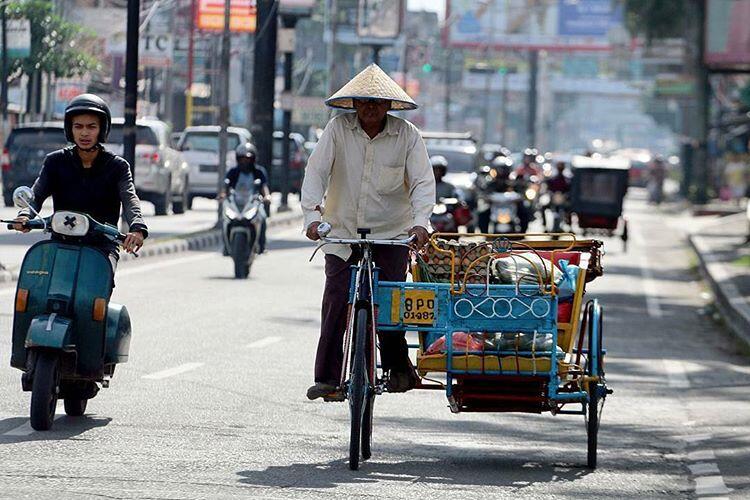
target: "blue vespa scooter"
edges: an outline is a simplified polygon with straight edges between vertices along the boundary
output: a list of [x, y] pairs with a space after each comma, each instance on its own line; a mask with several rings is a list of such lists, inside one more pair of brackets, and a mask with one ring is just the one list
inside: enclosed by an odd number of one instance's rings
[[[130, 318], [126, 307], [109, 302], [113, 286], [113, 269], [106, 255], [101, 251], [84, 243], [86, 237], [97, 233], [112, 241], [123, 242], [125, 237], [116, 227], [98, 223], [86, 214], [59, 210], [50, 217], [42, 218], [30, 204], [34, 193], [27, 187], [18, 187], [12, 196], [17, 207], [30, 209], [35, 217], [24, 224], [29, 228], [52, 233], [56, 238], [35, 243], [26, 253], [18, 278], [13, 326], [11, 366], [22, 370], [22, 389], [31, 392], [30, 423], [35, 430], [49, 430], [53, 423], [58, 399], [63, 398], [66, 415], [83, 416], [88, 400], [96, 395], [100, 386], [108, 387], [116, 365], [127, 361], [131, 334]], [[11, 229], [13, 221], [5, 221]]]

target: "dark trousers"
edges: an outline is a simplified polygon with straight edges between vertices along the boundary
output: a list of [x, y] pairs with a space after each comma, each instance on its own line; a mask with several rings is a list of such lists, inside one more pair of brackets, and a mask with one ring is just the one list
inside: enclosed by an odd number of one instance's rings
[[[351, 266], [357, 263], [359, 256], [356, 252], [346, 261], [334, 255], [325, 255], [325, 269], [326, 279], [321, 311], [321, 333], [317, 351], [315, 367], [315, 382], [339, 384], [343, 362], [343, 341], [346, 328], [347, 314], [351, 275]], [[399, 246], [376, 246], [373, 251], [374, 260], [379, 269], [379, 281], [405, 281], [409, 254], [408, 248]], [[404, 332], [389, 332], [379, 335], [382, 369], [387, 370], [405, 365], [408, 357], [408, 349]]]

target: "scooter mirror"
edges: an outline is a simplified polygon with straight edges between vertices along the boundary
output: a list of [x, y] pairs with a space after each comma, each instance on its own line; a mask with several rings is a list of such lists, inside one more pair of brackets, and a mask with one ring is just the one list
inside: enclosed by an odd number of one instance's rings
[[28, 208], [30, 204], [34, 197], [33, 192], [29, 187], [25, 186], [20, 186], [14, 190], [13, 195], [13, 201], [16, 207], [21, 208]]

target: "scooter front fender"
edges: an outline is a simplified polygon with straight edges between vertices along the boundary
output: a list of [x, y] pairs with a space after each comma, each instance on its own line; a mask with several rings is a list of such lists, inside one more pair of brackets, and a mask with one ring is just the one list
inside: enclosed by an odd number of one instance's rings
[[71, 337], [72, 333], [71, 320], [53, 313], [37, 316], [31, 321], [26, 338], [25, 345], [26, 349], [40, 347], [64, 350], [68, 346], [71, 344]]

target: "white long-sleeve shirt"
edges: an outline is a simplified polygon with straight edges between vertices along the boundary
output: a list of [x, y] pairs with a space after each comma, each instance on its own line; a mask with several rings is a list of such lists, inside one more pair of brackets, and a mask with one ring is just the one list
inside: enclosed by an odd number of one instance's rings
[[[346, 113], [333, 118], [328, 124], [308, 161], [302, 186], [301, 199], [305, 228], [313, 222], [323, 220], [333, 225], [329, 237], [342, 238], [357, 238], [357, 228], [365, 228], [371, 231], [368, 239], [404, 238], [412, 226], [421, 226], [427, 228], [435, 200], [435, 182], [427, 151], [418, 129], [408, 121], [388, 114], [384, 130], [372, 139], [362, 129], [355, 113]], [[323, 250], [347, 260], [351, 252], [348, 246], [328, 245]]]

